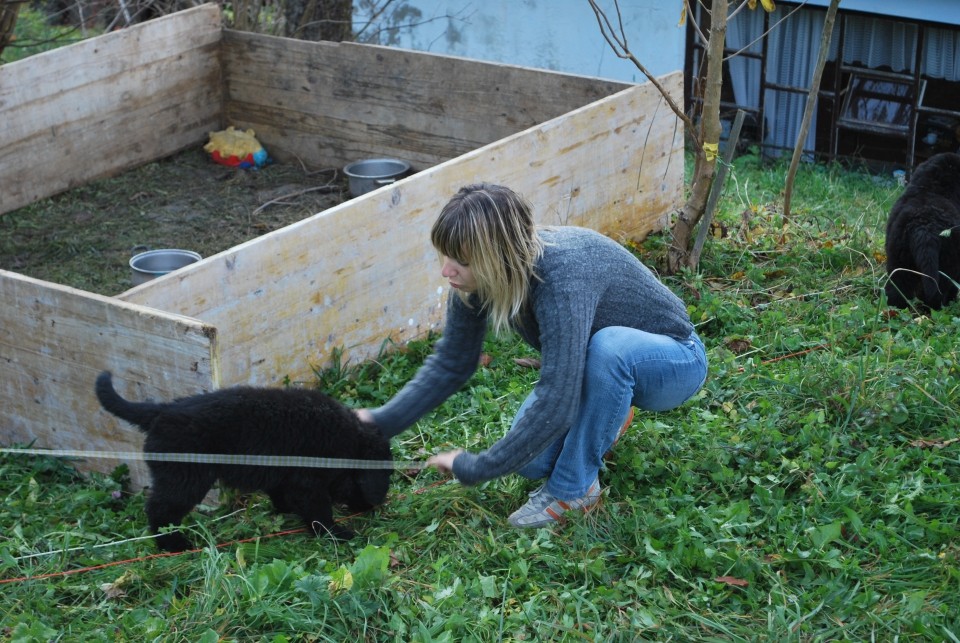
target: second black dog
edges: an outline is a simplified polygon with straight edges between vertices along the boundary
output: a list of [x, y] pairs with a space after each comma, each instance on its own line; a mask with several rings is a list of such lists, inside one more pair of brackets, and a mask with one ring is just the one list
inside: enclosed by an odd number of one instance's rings
[[[319, 390], [235, 387], [161, 403], [126, 401], [114, 389], [110, 372], [101, 373], [96, 382], [96, 393], [104, 409], [145, 431], [144, 453], [246, 454], [391, 461], [390, 443], [375, 426], [362, 424], [353, 412]], [[149, 523], [160, 550], [182, 551], [192, 546], [179, 530], [160, 533], [162, 527], [178, 525], [219, 479], [224, 485], [244, 491], [262, 491], [268, 494], [277, 512], [295, 512], [314, 533], [349, 539], [354, 533], [334, 523], [332, 504], [346, 504], [351, 511], [366, 511], [382, 503], [388, 491], [391, 469], [310, 468], [155, 461], [148, 461], [152, 482], [146, 505]]]
[[886, 235], [887, 268], [889, 279], [885, 287], [888, 303], [893, 306], [905, 308], [911, 299], [918, 298], [929, 308], [938, 309], [955, 299], [958, 289], [955, 282], [960, 282], [960, 155], [953, 153], [943, 153], [932, 157], [917, 167], [905, 190], [893, 206], [887, 222]]

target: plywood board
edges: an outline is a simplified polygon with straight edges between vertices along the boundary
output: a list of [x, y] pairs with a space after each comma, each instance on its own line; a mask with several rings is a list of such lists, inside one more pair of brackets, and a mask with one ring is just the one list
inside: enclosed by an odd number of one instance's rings
[[[132, 398], [168, 399], [234, 384], [277, 385], [285, 378], [306, 379], [340, 347], [353, 361], [374, 357], [388, 339], [403, 342], [439, 328], [447, 294], [428, 232], [441, 206], [462, 185], [482, 180], [510, 185], [531, 200], [540, 223], [590, 226], [620, 240], [638, 239], [663, 226], [681, 197], [683, 174], [682, 130], [652, 85], [633, 86], [535, 70], [351, 44], [311, 43], [220, 30], [218, 8], [206, 5], [0, 68], [0, 212], [203, 142], [209, 130], [228, 124], [254, 128], [274, 157], [300, 158], [309, 165], [341, 165], [361, 157], [397, 156], [412, 161], [418, 174], [109, 299], [0, 270], [0, 441], [54, 448], [108, 450], [139, 449], [142, 436], [100, 409], [92, 390], [96, 374], [104, 368], [115, 371], [120, 392]], [[671, 93], [681, 96], [682, 75], [677, 73], [661, 79]], [[146, 484], [145, 468], [133, 461], [134, 484]], [[223, 73], [228, 99], [221, 94], [220, 34], [224, 38]], [[81, 466], [110, 470], [117, 463], [91, 460]]]
[[[374, 357], [385, 340], [405, 341], [439, 327], [446, 294], [436, 255], [429, 242], [429, 229], [444, 202], [462, 185], [482, 180], [509, 185], [531, 200], [540, 223], [588, 226], [621, 240], [638, 239], [660, 227], [681, 198], [683, 179], [682, 129], [656, 89], [647, 84], [633, 87], [542, 124], [490, 144], [314, 216], [127, 291], [119, 298], [206, 320], [218, 328], [222, 344], [222, 383], [274, 384], [286, 377], [296, 380], [310, 377], [312, 365], [324, 364], [333, 350], [341, 347], [356, 360]], [[679, 95], [682, 77], [679, 72], [661, 79], [666, 87]]]
[[520, 67], [355, 43], [307, 42], [226, 30], [223, 39], [225, 122], [254, 130], [273, 156], [282, 160], [300, 159], [311, 167], [340, 167], [353, 160], [385, 156], [402, 158], [418, 169], [433, 166], [622, 90], [629, 84]]
[[[34, 448], [115, 451], [139, 451], [143, 441], [140, 433], [102, 410], [94, 394], [94, 381], [100, 370], [112, 370], [119, 393], [131, 398], [163, 400], [210, 390], [219, 386], [217, 329], [197, 320], [136, 305], [0, 270], [0, 439], [2, 446], [33, 444]], [[132, 479], [137, 487], [148, 483], [143, 463], [131, 461]], [[81, 463], [81, 468], [111, 471], [119, 462], [97, 459]]]
[[0, 214], [101, 177], [115, 174], [206, 140], [208, 131], [219, 129], [221, 113], [220, 66], [218, 52], [220, 37], [220, 14], [216, 5], [210, 4], [97, 37], [0, 67]]

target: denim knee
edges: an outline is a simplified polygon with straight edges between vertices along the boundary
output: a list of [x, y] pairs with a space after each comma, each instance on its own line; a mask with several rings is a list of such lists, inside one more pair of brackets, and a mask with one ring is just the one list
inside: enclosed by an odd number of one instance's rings
[[596, 332], [590, 339], [586, 356], [585, 373], [585, 379], [602, 378], [612, 375], [618, 379], [625, 379], [629, 377], [630, 371], [629, 365], [625, 362], [623, 348], [625, 339], [623, 331], [628, 330], [620, 327], [606, 327]]
[[625, 327], [607, 327], [595, 333], [589, 344], [585, 377], [590, 381], [602, 382], [617, 389], [624, 387], [629, 389], [630, 402], [638, 408], [654, 411], [665, 411], [680, 405], [700, 389], [706, 377], [706, 356], [702, 342], [694, 334], [690, 339], [681, 341], [662, 335]]

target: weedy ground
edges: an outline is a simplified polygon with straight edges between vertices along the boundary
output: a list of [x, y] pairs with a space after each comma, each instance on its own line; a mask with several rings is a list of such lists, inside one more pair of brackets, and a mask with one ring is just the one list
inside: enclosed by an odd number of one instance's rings
[[[784, 170], [745, 155], [736, 161], [699, 269], [664, 279], [684, 300], [709, 350], [710, 376], [700, 395], [668, 414], [639, 413], [601, 476], [605, 496], [598, 509], [551, 529], [511, 530], [505, 519], [534, 485], [515, 476], [466, 488], [431, 471], [397, 473], [386, 505], [373, 514], [345, 518], [361, 535], [346, 544], [283, 531], [298, 528], [292, 518], [273, 515], [262, 496], [233, 497], [217, 508], [202, 507], [187, 519], [200, 552], [158, 558], [146, 536], [142, 490], [126, 489], [122, 467], [111, 476], [80, 476], [64, 461], [6, 456], [0, 459], [0, 583], [0, 641], [177, 641], [960, 641], [960, 404], [960, 303], [934, 313], [888, 310], [883, 303], [883, 222], [901, 188], [888, 179], [828, 166], [801, 167], [790, 222], [779, 213]], [[489, 339], [484, 363], [465, 389], [393, 442], [397, 460], [417, 460], [452, 446], [480, 450], [501, 436], [538, 375], [521, 360], [535, 356], [514, 338]], [[335, 365], [317, 374], [316, 384], [353, 406], [379, 405], [399, 389], [428, 354], [432, 339], [386, 350], [374, 363]], [[667, 240], [661, 234], [631, 247], [650, 266], [661, 267]]]
[[199, 146], [107, 179], [95, 181], [0, 216], [0, 268], [52, 282], [110, 296], [121, 293], [133, 285], [129, 261], [136, 253], [151, 249], [175, 248], [194, 251], [206, 257], [333, 207], [350, 198], [346, 177], [336, 168], [309, 169], [296, 164], [270, 163], [259, 169], [239, 170], [214, 163]]

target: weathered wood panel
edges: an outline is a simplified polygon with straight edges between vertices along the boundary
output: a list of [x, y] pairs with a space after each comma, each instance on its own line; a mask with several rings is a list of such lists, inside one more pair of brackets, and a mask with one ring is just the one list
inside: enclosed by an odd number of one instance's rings
[[[584, 225], [619, 239], [639, 239], [662, 224], [681, 197], [683, 171], [682, 128], [655, 88], [648, 84], [633, 87], [522, 132], [497, 141], [371, 193], [127, 291], [119, 298], [206, 320], [218, 328], [222, 345], [222, 383], [274, 384], [287, 376], [295, 380], [309, 377], [312, 365], [325, 363], [333, 349], [343, 347], [355, 360], [373, 357], [387, 338], [403, 342], [438, 327], [446, 294], [437, 256], [429, 243], [429, 229], [444, 202], [462, 185], [482, 180], [507, 184], [527, 196], [542, 223]], [[667, 88], [679, 95], [683, 75], [676, 73], [662, 79]]]
[[112, 175], [206, 140], [207, 132], [220, 128], [221, 98], [219, 47], [221, 30], [219, 9], [211, 4], [131, 27], [0, 67], [0, 214], [100, 177]]
[[312, 166], [340, 166], [359, 159], [384, 156], [406, 159], [417, 169], [433, 166], [612, 94], [630, 86], [622, 83], [513, 66], [355, 43], [306, 42], [226, 30], [223, 37], [225, 122], [254, 130], [274, 157], [285, 161], [295, 157]]
[[[0, 270], [0, 445], [33, 443], [34, 448], [121, 451], [139, 451], [142, 445], [142, 434], [101, 409], [94, 393], [94, 380], [101, 370], [112, 370], [119, 393], [135, 399], [169, 399], [219, 387], [217, 329], [202, 322]], [[148, 477], [143, 463], [131, 461], [132, 480], [137, 487], [147, 484]], [[100, 459], [83, 462], [81, 468], [110, 471], [119, 463]]]
[[[121, 392], [133, 398], [167, 399], [239, 383], [273, 385], [284, 378], [305, 379], [339, 347], [356, 360], [373, 357], [388, 338], [403, 342], [439, 326], [447, 293], [427, 232], [442, 204], [463, 184], [484, 180], [508, 184], [530, 199], [541, 222], [586, 225], [619, 239], [640, 238], [662, 226], [682, 194], [682, 131], [655, 89], [507, 66], [350, 44], [310, 43], [226, 31], [223, 73], [230, 99], [221, 113], [219, 11], [207, 5], [0, 68], [0, 212], [203, 142], [208, 130], [227, 124], [253, 128], [275, 158], [299, 157], [309, 165], [338, 165], [367, 156], [396, 156], [411, 161], [420, 173], [110, 299], [0, 271], [0, 441], [54, 448], [120, 450], [140, 448], [141, 435], [100, 410], [92, 389], [96, 373], [107, 367], [116, 373]], [[662, 79], [671, 92], [681, 96], [680, 73]], [[146, 484], [145, 467], [131, 462], [135, 484]], [[114, 462], [90, 461], [83, 466], [110, 470]]]

